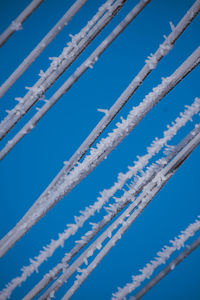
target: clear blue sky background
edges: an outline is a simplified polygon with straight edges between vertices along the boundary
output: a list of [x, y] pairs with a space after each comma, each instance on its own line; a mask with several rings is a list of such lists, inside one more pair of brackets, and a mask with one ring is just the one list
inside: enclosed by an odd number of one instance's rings
[[[194, 1], [190, 0], [153, 0], [146, 8], [103, 54], [93, 69], [89, 69], [62, 99], [49, 111], [32, 132], [21, 141], [0, 164], [0, 236], [6, 234], [24, 214], [54, 177], [61, 168], [64, 161], [68, 159], [103, 115], [96, 109], [109, 108], [130, 82], [143, 65], [147, 56], [156, 49], [163, 40], [163, 34], [168, 35], [170, 31], [169, 21], [177, 23]], [[109, 299], [117, 287], [131, 281], [131, 274], [137, 274], [139, 269], [152, 258], [159, 249], [195, 219], [199, 212], [200, 194], [199, 190], [200, 146], [194, 152], [121, 239], [89, 277], [73, 297], [73, 299], [90, 300]], [[65, 224], [73, 222], [73, 216], [95, 200], [101, 190], [110, 187], [116, 178], [118, 172], [127, 170], [127, 166], [135, 160], [137, 155], [145, 154], [145, 149], [155, 136], [161, 137], [166, 125], [175, 119], [179, 112], [184, 110], [184, 105], [191, 104], [196, 96], [200, 96], [199, 87], [199, 68], [197, 68], [186, 78], [157, 105], [139, 125], [117, 148], [113, 153], [40, 221], [0, 260], [0, 289], [14, 277], [20, 274], [19, 269], [28, 263], [28, 259], [37, 255], [42, 246], [48, 244], [51, 238], [57, 239], [57, 233], [65, 230]], [[46, 0], [24, 24], [24, 29], [14, 34], [0, 50], [0, 85], [11, 73], [72, 4], [73, 0]], [[88, 0], [86, 4], [67, 26], [0, 101], [0, 119], [6, 115], [5, 109], [11, 109], [15, 104], [14, 97], [25, 96], [25, 86], [32, 86], [38, 78], [39, 69], [46, 70], [49, 64], [48, 57], [58, 56], [69, 39], [68, 35], [77, 33], [92, 16], [103, 1]], [[157, 299], [165, 300], [170, 299], [195, 300], [200, 299], [200, 249], [197, 250], [143, 298], [148, 300]], [[125, 117], [132, 106], [138, 104], [149, 91], [161, 81], [161, 77], [169, 76], [199, 45], [200, 17], [199, 15], [178, 41], [168, 56], [163, 59], [119, 114]], [[46, 94], [47, 100], [84, 59], [109, 33], [138, 1], [128, 0], [122, 10], [79, 58]], [[72, 246], [74, 239], [78, 239], [86, 229], [82, 229], [77, 235], [65, 243], [65, 248], [57, 250], [54, 256], [41, 266], [39, 274], [35, 274], [13, 293], [12, 299], [21, 299], [30, 289]], [[30, 1], [27, 0], [0, 0], [0, 28], [2, 32]], [[10, 138], [35, 112], [35, 106], [7, 137]], [[172, 144], [177, 142], [194, 126], [191, 122], [185, 129], [181, 130]], [[60, 299], [67, 289], [71, 281], [56, 294], [56, 299]], [[108, 128], [113, 128], [117, 118]], [[1, 146], [5, 145], [6, 139], [1, 142]], [[199, 116], [194, 119], [199, 123]], [[91, 221], [98, 220], [94, 217]], [[41, 102], [36, 106], [42, 106]]]

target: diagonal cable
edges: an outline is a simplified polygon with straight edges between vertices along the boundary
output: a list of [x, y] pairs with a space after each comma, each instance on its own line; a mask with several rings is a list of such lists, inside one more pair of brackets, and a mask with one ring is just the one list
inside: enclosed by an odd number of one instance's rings
[[138, 300], [142, 297], [153, 287], [162, 279], [169, 273], [180, 263], [189, 255], [198, 247], [200, 246], [200, 237], [198, 237], [191, 245], [187, 245], [187, 248], [184, 250], [174, 259], [161, 271], [151, 280], [134, 296], [129, 299], [131, 300]]
[[117, 146], [138, 124], [153, 107], [168, 93], [189, 73], [200, 63], [200, 47], [198, 47], [176, 70], [171, 76], [162, 79], [162, 83], [152, 90], [138, 106], [133, 108], [129, 113], [126, 119], [124, 119], [120, 122], [118, 122], [116, 128], [97, 144], [96, 148], [91, 148], [90, 154], [85, 157], [82, 163], [80, 163], [68, 174], [64, 175], [60, 178], [58, 174], [52, 182], [12, 230], [0, 240], [0, 256], [3, 256], [27, 231], [40, 219], [60, 200], [72, 190], [76, 186], [89, 174], [94, 170], [97, 165], [101, 163]]
[[3, 96], [12, 86], [36, 59], [44, 50], [51, 42], [57, 35], [69, 22], [72, 18], [79, 10], [85, 3], [88, 0], [76, 0], [73, 5], [69, 8], [63, 16], [56, 24], [45, 36], [39, 43], [23, 61], [17, 68], [9, 77], [0, 87], [0, 97], [4, 97]]
[[[108, 36], [94, 51], [77, 69], [67, 80], [54, 94], [49, 100], [45, 100], [46, 103], [43, 106], [23, 127], [5, 146], [0, 152], [0, 160], [4, 158], [7, 154], [22, 138], [34, 128], [37, 123], [45, 114], [72, 86], [83, 74], [88, 68], [92, 68], [93, 64], [96, 62], [99, 57], [109, 46], [117, 37], [120, 34], [151, 0], [145, 1], [141, 0], [119, 24], [115, 28]], [[106, 121], [106, 127], [108, 124]]]
[[[143, 172], [142, 176], [136, 175], [140, 172], [147, 166], [150, 159], [155, 155], [176, 135], [178, 130], [182, 128], [195, 114], [199, 113], [200, 107], [200, 99], [196, 97], [194, 102], [191, 106], [187, 106], [184, 112], [179, 115], [171, 125], [167, 125], [167, 129], [163, 133], [163, 137], [159, 139], [155, 138], [149, 147], [147, 147], [147, 153], [142, 156], [138, 156], [133, 166], [128, 166], [128, 170], [125, 174], [121, 173], [118, 174], [118, 181], [108, 189], [103, 190], [93, 205], [87, 206], [79, 215], [74, 217], [75, 222], [72, 224], [67, 224], [64, 232], [60, 234], [58, 240], [51, 240], [51, 243], [47, 245], [40, 251], [39, 255], [30, 260], [30, 264], [21, 269], [22, 272], [20, 276], [12, 279], [0, 293], [0, 296], [10, 297], [10, 296], [14, 289], [27, 279], [33, 272], [38, 270], [39, 266], [52, 255], [57, 248], [64, 245], [64, 243], [69, 237], [77, 232], [79, 228], [83, 226], [85, 222], [105, 205], [114, 195], [117, 191], [121, 189], [128, 180], [134, 177], [134, 183], [136, 181], [132, 195], [135, 196], [139, 193], [146, 183], [154, 176], [156, 172], [172, 158], [172, 153], [167, 157], [163, 163], [159, 160], [160, 167], [154, 165], [150, 166], [147, 171]], [[116, 203], [109, 206], [106, 210], [109, 213], [97, 224], [93, 225], [90, 234], [86, 233], [70, 252], [70, 259], [76, 254], [109, 222], [131, 201], [129, 193], [127, 197], [120, 198], [122, 199], [115, 198]], [[50, 275], [45, 277], [34, 289], [34, 293], [30, 292], [26, 297], [34, 297], [36, 292], [39, 293], [53, 278], [53, 274], [58, 274], [62, 269], [62, 264], [60, 263], [54, 270], [50, 271]], [[182, 143], [173, 149], [173, 156], [182, 148]], [[190, 133], [193, 138], [199, 128], [196, 128], [194, 132]]]
[[145, 208], [149, 204], [153, 198], [162, 188], [168, 181], [172, 177], [175, 172], [195, 148], [199, 145], [200, 141], [200, 133], [198, 133], [189, 143], [185, 145], [181, 151], [170, 161], [166, 167], [162, 168], [162, 170], [156, 174], [152, 181], [147, 184], [138, 198], [136, 198], [122, 214], [122, 215], [115, 220], [88, 248], [65, 270], [63, 270], [63, 274], [49, 287], [39, 299], [46, 299], [51, 293], [51, 295], [58, 290], [83, 263], [87, 264], [87, 258], [93, 255], [94, 251], [102, 247], [99, 247], [106, 238], [112, 236], [112, 232], [121, 224], [121, 226], [118, 230], [103, 248], [96, 256], [86, 269], [83, 270], [82, 274], [78, 276], [72, 287], [70, 288], [62, 299], [69, 299], [85, 280], [100, 262], [103, 258], [111, 249]]
[[72, 41], [68, 43], [68, 47], [64, 48], [60, 56], [51, 58], [52, 62], [50, 66], [46, 72], [41, 72], [41, 77], [32, 88], [26, 87], [30, 91], [22, 98], [16, 98], [19, 102], [13, 109], [9, 111], [6, 117], [1, 121], [0, 126], [0, 140], [4, 137], [26, 113], [43, 95], [66, 70], [79, 56], [86, 48], [113, 18], [123, 6], [126, 0], [116, 0], [114, 4], [112, 5], [113, 0], [107, 0], [99, 9], [98, 11], [83, 29], [76, 35], [72, 37]]
[[9, 39], [14, 32], [22, 29], [22, 24], [37, 8], [44, 0], [33, 0], [20, 14], [9, 26], [0, 36], [0, 47]]
[[[130, 191], [126, 193], [121, 197], [118, 200], [113, 206], [112, 204], [112, 210], [106, 215], [103, 218], [99, 223], [94, 225], [92, 229], [83, 236], [80, 240], [70, 251], [71, 252], [66, 253], [62, 260], [51, 270], [47, 273], [37, 285], [27, 294], [23, 300], [27, 300], [34, 297], [44, 289], [51, 281], [55, 279], [60, 272], [64, 269], [74, 256], [94, 238], [99, 231], [103, 228], [127, 206], [131, 202], [133, 198], [137, 196], [142, 190], [155, 176], [167, 163], [174, 158], [177, 153], [181, 151], [183, 147], [193, 139], [200, 131], [200, 126], [196, 126], [196, 128], [189, 133], [173, 150], [167, 157], [162, 160], [159, 160], [156, 164], [152, 164], [144, 173]], [[9, 289], [8, 285], [8, 290], [4, 290], [5, 294]], [[31, 267], [34, 268], [33, 264]]]
[[[108, 112], [101, 120], [73, 155], [70, 159], [68, 165], [64, 167], [60, 175], [61, 177], [63, 173], [69, 171], [80, 159], [86, 152], [89, 148], [95, 141], [101, 133], [108, 125], [133, 94], [143, 81], [148, 75], [156, 66], [159, 61], [170, 51], [173, 45], [178, 38], [192, 21], [199, 12], [200, 8], [200, 4], [199, 0], [197, 0], [188, 11], [181, 20], [175, 28], [166, 39], [159, 47], [153, 56], [151, 56], [151, 59], [147, 61], [145, 65], [109, 110]], [[72, 85], [79, 77], [85, 69], [85, 65], [81, 65], [76, 71], [62, 86], [52, 97], [49, 101], [19, 132], [19, 133], [14, 136], [12, 140], [9, 141], [0, 154], [0, 159], [2, 159], [15, 145], [19, 140], [31, 130], [44, 114]], [[98, 53], [94, 53], [86, 63], [87, 68], [89, 67], [91, 62], [95, 62]], [[3, 120], [0, 124], [0, 139], [1, 137], [1, 128], [4, 127], [3, 136], [7, 130]], [[90, 62], [88, 65], [88, 61]]]
[[198, 216], [194, 222], [188, 225], [186, 229], [182, 230], [178, 236], [169, 241], [171, 243], [168, 245], [166, 245], [162, 247], [162, 249], [157, 252], [155, 257], [148, 262], [143, 268], [139, 270], [139, 274], [137, 275], [133, 275], [132, 278], [132, 282], [128, 283], [122, 288], [118, 287], [118, 291], [117, 292], [112, 294], [112, 300], [121, 300], [125, 298], [143, 283], [145, 280], [150, 278], [157, 268], [166, 263], [166, 262], [174, 253], [175, 252], [185, 246], [185, 244], [190, 237], [194, 236], [194, 234], [200, 230], [200, 216]]

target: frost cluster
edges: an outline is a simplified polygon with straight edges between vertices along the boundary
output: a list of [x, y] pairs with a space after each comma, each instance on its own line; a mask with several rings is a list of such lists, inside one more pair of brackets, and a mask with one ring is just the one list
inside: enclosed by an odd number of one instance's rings
[[138, 287], [139, 287], [144, 280], [150, 278], [156, 268], [158, 268], [161, 264], [165, 264], [166, 260], [177, 250], [178, 250], [182, 247], [184, 247], [186, 241], [191, 237], [199, 230], [200, 230], [200, 219], [199, 221], [200, 216], [198, 216], [198, 218], [195, 222], [191, 224], [183, 231], [176, 237], [175, 236], [174, 240], [170, 240], [171, 245], [173, 246], [165, 246], [158, 252], [157, 253], [155, 258], [148, 263], [147, 263], [145, 267], [139, 270], [141, 274], [134, 276], [132, 276], [132, 282], [127, 284], [122, 288], [118, 288], [118, 291], [112, 295], [112, 299], [114, 300], [119, 299], [126, 299], [126, 296]]
[[12, 21], [11, 25], [11, 29], [15, 30], [13, 31], [18, 31], [23, 29], [22, 24], [21, 23], [16, 21]]

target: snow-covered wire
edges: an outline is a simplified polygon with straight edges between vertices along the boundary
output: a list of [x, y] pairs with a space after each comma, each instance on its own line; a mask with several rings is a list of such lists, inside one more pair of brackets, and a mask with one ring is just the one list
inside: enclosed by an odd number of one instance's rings
[[[189, 143], [185, 145], [183, 149], [168, 163], [168, 165], [158, 172], [151, 182], [147, 184], [138, 198], [134, 199], [127, 209], [123, 212], [121, 216], [116, 219], [97, 239], [97, 240], [92, 243], [65, 271], [63, 269], [63, 274], [49, 287], [39, 299], [46, 299], [47, 296], [53, 295], [55, 291], [57, 291], [76, 270], [80, 270], [80, 267], [84, 262], [87, 266], [87, 258], [93, 255], [94, 251], [101, 248], [101, 244], [107, 237], [111, 238], [101, 251], [97, 255], [94, 259], [89, 265], [86, 269], [82, 270], [81, 274], [76, 277], [77, 279], [62, 299], [69, 299], [73, 294], [75, 292], [103, 258], [116, 243], [130, 226], [133, 222], [141, 213], [159, 191], [171, 177], [184, 161], [196, 147], [200, 142], [200, 133], [198, 133]], [[120, 224], [122, 224], [118, 230], [111, 239], [112, 233]]]
[[[59, 273], [61, 271], [66, 268], [67, 264], [84, 246], [88, 244], [93, 237], [105, 226], [128, 204], [131, 201], [129, 193], [129, 198], [125, 199], [125, 197], [121, 198], [124, 202], [116, 202], [115, 205], [112, 205], [112, 212], [110, 209], [100, 222], [96, 223], [91, 223], [92, 228], [82, 236], [80, 240], [76, 241], [76, 245], [67, 253], [65, 255], [61, 262], [54, 267], [51, 271], [47, 273], [39, 283], [25, 296], [24, 300], [35, 296], [49, 284]], [[145, 174], [145, 175], [141, 177], [140, 184], [137, 181], [137, 186], [134, 187], [135, 194], [139, 193], [141, 189], [147, 182], [152, 176], [154, 170], [155, 173], [155, 166], [153, 165]], [[2, 292], [7, 293], [11, 286], [7, 286]], [[99, 247], [101, 247], [100, 245], [99, 243]]]
[[1, 140], [22, 117], [43, 95], [66, 70], [77, 58], [93, 40], [103, 29], [112, 19], [118, 12], [121, 8], [126, 0], [116, 0], [112, 6], [111, 3], [115, 0], [107, 0], [99, 9], [97, 13], [93, 17], [81, 31], [77, 34], [73, 36], [71, 34], [71, 40], [63, 50], [60, 56], [50, 58], [52, 61], [49, 67], [46, 72], [40, 72], [41, 78], [35, 83], [33, 87], [27, 87], [28, 92], [19, 102], [13, 109], [9, 111], [6, 117], [1, 121], [0, 126], [0, 138]]
[[30, 4], [24, 9], [16, 19], [12, 21], [12, 22], [9, 26], [0, 36], [0, 47], [9, 39], [14, 32], [22, 29], [22, 24], [36, 9], [44, 0], [32, 0]]
[[66, 195], [86, 177], [89, 173], [93, 171], [95, 167], [109, 155], [116, 147], [137, 125], [150, 110], [191, 71], [200, 63], [200, 47], [198, 47], [170, 77], [162, 79], [162, 83], [155, 88], [144, 99], [138, 106], [133, 108], [129, 113], [126, 119], [124, 119], [117, 123], [113, 131], [109, 133], [106, 138], [102, 138], [99, 143], [97, 143], [96, 148], [91, 148], [90, 153], [84, 158], [83, 162], [77, 164], [69, 174], [65, 174], [61, 177], [58, 175], [23, 217], [10, 232], [3, 237], [0, 241], [0, 256], [2, 256], [41, 218], [61, 199]]
[[[112, 211], [110, 208], [107, 214], [100, 222], [96, 224], [92, 223], [92, 229], [81, 237], [80, 241], [77, 241], [76, 245], [67, 253], [65, 255], [61, 262], [59, 263], [43, 277], [41, 281], [28, 293], [24, 299], [29, 299], [34, 297], [46, 287], [59, 273], [70, 261], [85, 245], [89, 243], [91, 239], [121, 211], [125, 206], [131, 202], [132, 198], [137, 196], [141, 191], [147, 183], [148, 183], [154, 178], [156, 173], [162, 169], [170, 160], [174, 158], [176, 154], [200, 132], [200, 126], [196, 125], [194, 129], [178, 144], [168, 156], [163, 159], [159, 159], [156, 163], [148, 167], [141, 177], [137, 178], [137, 182], [130, 185], [131, 191], [127, 192], [121, 197], [117, 199], [115, 205], [112, 205]], [[3, 290], [9, 295], [9, 288], [13, 289], [12, 288], [12, 283], [11, 286]]]
[[[124, 193], [123, 197], [118, 198], [115, 204], [112, 205], [112, 211], [110, 206], [108, 211], [106, 216], [105, 215], [101, 221], [96, 224], [92, 223], [92, 229], [87, 232], [83, 235], [79, 241], [76, 241], [76, 245], [67, 253], [65, 255], [61, 262], [59, 263], [43, 277], [41, 281], [28, 293], [24, 299], [25, 300], [29, 299], [34, 297], [46, 287], [66, 266], [77, 253], [86, 245], [90, 242], [92, 238], [118, 214], [125, 206], [131, 202], [132, 198], [137, 196], [146, 184], [151, 181], [155, 174], [175, 156], [177, 152], [179, 152], [183, 146], [181, 142], [168, 157], [163, 160], [160, 159], [157, 164], [153, 164], [145, 171], [141, 177], [140, 176], [134, 186], [130, 185], [131, 189], [132, 187], [131, 193], [129, 192]], [[12, 288], [12, 284], [6, 287], [3, 291], [5, 295], [9, 295], [9, 289]], [[184, 146], [194, 135], [193, 135], [187, 137], [187, 141], [184, 142]], [[99, 243], [99, 249], [101, 246]], [[200, 131], [200, 128], [197, 130]]]
[[[108, 111], [105, 115], [96, 126], [85, 140], [76, 151], [69, 160], [67, 165], [63, 167], [59, 174], [60, 178], [64, 173], [66, 173], [71, 170], [71, 169], [80, 159], [87, 151], [90, 147], [109, 124], [116, 115], [125, 104], [148, 75], [152, 70], [148, 60], [144, 66], [121, 95]], [[165, 41], [161, 44], [157, 50], [154, 55], [154, 61], [157, 60], [157, 64], [161, 60], [163, 56], [167, 55], [178, 38], [192, 21], [197, 14], [199, 13], [200, 9], [200, 5], [199, 1], [196, 1], [180, 21], [174, 30], [173, 30], [167, 38], [165, 35]]]
[[187, 245], [186, 249], [185, 249], [174, 259], [162, 270], [153, 278], [134, 296], [129, 298], [131, 299], [129, 300], [138, 300], [142, 297], [154, 286], [170, 272], [181, 262], [198, 247], [200, 246], [200, 237], [198, 237], [192, 244], [188, 245]]
[[[85, 141], [76, 152], [71, 159], [70, 167], [78, 161], [84, 154], [90, 146], [97, 138], [100, 134], [112, 120], [114, 117], [135, 91], [146, 77], [151, 71], [152, 69], [150, 65], [147, 60], [146, 64], [134, 79], [121, 96], [110, 109], [108, 114], [104, 116], [104, 117], [98, 124]], [[154, 55], [155, 59], [159, 62], [159, 60], [169, 52], [175, 42], [195, 17], [199, 13], [200, 7], [199, 1], [197, 0], [181, 20], [176, 27], [170, 34], [166, 39], [160, 46]], [[14, 120], [16, 113], [19, 115], [16, 120], [23, 115], [24, 109], [18, 105], [19, 110], [15, 111], [16, 107], [8, 115], [12, 114], [12, 117], [7, 116], [0, 124], [0, 139], [13, 127], [9, 125], [9, 120]], [[24, 136], [32, 127], [31, 125], [28, 129], [23, 132], [21, 130], [20, 135]], [[42, 78], [33, 86], [37, 88], [37, 84], [42, 84]], [[24, 99], [21, 97], [21, 101], [23, 104]], [[57, 63], [61, 60], [59, 59], [61, 58], [57, 59]], [[41, 94], [44, 92], [40, 89]], [[28, 98], [30, 95], [28, 92]]]
[[[198, 13], [200, 9], [199, 1], [196, 1], [193, 5], [184, 16], [168, 37], [165, 37], [165, 41], [161, 44], [155, 54], [150, 58], [146, 60], [146, 64], [134, 79], [121, 96], [115, 103], [107, 112], [103, 119], [102, 119], [88, 137], [78, 149], [70, 159], [68, 165], [63, 168], [62, 172], [66, 172], [70, 170], [74, 164], [76, 164], [98, 137], [101, 133], [108, 125], [123, 106], [143, 81], [153, 68], [152, 67], [152, 60], [157, 62], [170, 51], [174, 43], [187, 27]], [[40, 119], [62, 95], [65, 92], [71, 87], [73, 83], [77, 80], [84, 70], [82, 68], [86, 67], [86, 69], [93, 64], [98, 56], [96, 53], [93, 53], [87, 61], [86, 59], [87, 65], [81, 65], [75, 72], [44, 106], [38, 111], [35, 115], [7, 144], [2, 150], [0, 154], [0, 159], [2, 159], [16, 144], [22, 138], [29, 132], [33, 129], [36, 124]]]
[[8, 152], [28, 133], [34, 128], [37, 123], [45, 114], [60, 98], [65, 93], [69, 90], [72, 86], [82, 75], [87, 69], [92, 67], [95, 62], [97, 61], [100, 56], [118, 36], [142, 10], [151, 0], [141, 0], [128, 14], [114, 29], [106, 38], [92, 53], [76, 70], [67, 80], [55, 93], [49, 100], [45, 100], [45, 104], [40, 109], [23, 127], [5, 146], [0, 152], [0, 160], [3, 159]]
[[[74, 223], [66, 225], [67, 229], [65, 229], [63, 233], [59, 234], [59, 238], [57, 240], [53, 240], [40, 251], [39, 255], [30, 260], [30, 264], [21, 269], [21, 275], [11, 280], [6, 286], [0, 294], [1, 296], [6, 298], [10, 296], [14, 289], [27, 279], [33, 272], [38, 270], [39, 266], [52, 255], [59, 246], [63, 246], [65, 241], [72, 235], [76, 233], [80, 227], [82, 227], [87, 220], [103, 207], [115, 193], [123, 187], [125, 183], [143, 169], [154, 155], [159, 152], [164, 145], [174, 136], [176, 135], [177, 131], [185, 125], [187, 121], [192, 120], [192, 117], [200, 111], [200, 99], [196, 97], [191, 106], [186, 106], [185, 112], [180, 113], [180, 117], [177, 117], [171, 126], [167, 124], [167, 129], [163, 133], [163, 137], [159, 139], [157, 137], [147, 148], [147, 154], [137, 157], [137, 161], [135, 161], [133, 166], [129, 166], [127, 173], [118, 173], [118, 180], [108, 189], [104, 189], [100, 194], [100, 195], [94, 203], [81, 211], [79, 216], [74, 217]], [[102, 228], [126, 205], [128, 201], [125, 196], [126, 200], [118, 199], [116, 204], [108, 207], [109, 211], [112, 207], [112, 210], [104, 220], [92, 227], [93, 232], [91, 232], [89, 236], [84, 236], [82, 239], [81, 245], [76, 246], [72, 253], [76, 253], [88, 242], [88, 238], [92, 237]], [[155, 166], [153, 165], [148, 171], [141, 176], [137, 176], [137, 181], [134, 187], [134, 196], [149, 179], [155, 171]], [[46, 280], [47, 283], [50, 280]]]
[[200, 219], [199, 221], [200, 216], [192, 223], [176, 237], [172, 240], [169, 241], [171, 245], [167, 246], [165, 246], [158, 252], [157, 252], [156, 256], [141, 269], [140, 268], [140, 273], [137, 275], [132, 276], [132, 281], [131, 283], [127, 283], [123, 288], [118, 288], [118, 291], [112, 295], [112, 299], [114, 300], [118, 299], [126, 299], [126, 296], [131, 293], [138, 287], [140, 286], [143, 281], [151, 277], [151, 276], [156, 269], [161, 265], [166, 263], [166, 262], [173, 253], [181, 248], [185, 246], [185, 242], [199, 230], [200, 230]]
[[164, 185], [174, 173], [181, 164], [188, 156], [200, 142], [200, 134], [198, 134], [189, 144], [185, 146], [185, 149], [182, 149], [174, 159], [160, 172], [156, 176], [153, 181], [156, 185], [154, 188], [151, 183], [145, 188], [144, 192], [146, 192], [146, 199], [145, 195], [141, 194], [135, 202], [139, 202], [138, 201], [141, 196], [141, 202], [138, 207], [127, 220], [122, 223], [122, 226], [112, 238], [99, 253], [88, 267], [87, 269], [83, 270], [82, 274], [76, 280], [73, 285], [64, 296], [62, 299], [63, 300], [69, 299], [91, 272], [115, 244], [121, 237], [124, 232], [128, 229], [135, 219], [144, 209], [149, 203], [152, 199], [157, 193]]
[[[102, 243], [108, 238], [112, 240], [113, 242], [113, 237], [115, 237], [115, 235], [111, 238], [112, 235], [115, 229], [122, 224], [124, 224], [121, 226], [125, 226], [125, 221], [132, 211], [136, 206], [132, 203], [125, 211], [121, 216], [117, 218], [118, 219], [112, 223], [97, 239], [97, 240], [92, 243], [69, 267], [64, 270], [63, 269], [63, 274], [49, 287], [39, 299], [41, 300], [47, 298], [47, 296], [52, 295], [52, 292], [56, 292], [64, 283], [73, 274], [78, 270], [79, 271], [80, 266], [85, 263], [86, 266], [88, 263], [88, 259], [96, 250], [100, 250], [102, 247]], [[89, 267], [85, 270], [86, 269], [81, 269], [81, 275], [77, 275], [77, 279], [79, 283], [82, 276], [84, 276], [89, 274], [88, 272], [88, 268], [90, 268], [90, 264]], [[120, 239], [121, 235], [120, 233], [117, 238]], [[93, 265], [97, 266], [96, 265], [96, 260], [94, 259], [95, 263]], [[116, 241], [112, 243], [114, 247], [114, 245]], [[77, 282], [75, 282], [76, 286]]]
[[12, 86], [36, 59], [44, 50], [51, 42], [57, 35], [69, 22], [72, 18], [79, 10], [85, 3], [88, 0], [76, 0], [73, 5], [69, 8], [63, 16], [56, 24], [45, 36], [31, 52], [23, 61], [17, 68], [9, 77], [0, 87], [0, 97], [2, 97]]

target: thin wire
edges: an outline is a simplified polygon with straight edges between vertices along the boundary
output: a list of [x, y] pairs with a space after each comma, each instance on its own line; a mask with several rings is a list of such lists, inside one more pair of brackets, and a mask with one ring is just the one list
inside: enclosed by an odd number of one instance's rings
[[10, 232], [3, 237], [0, 241], [0, 256], [3, 256], [27, 231], [40, 219], [61, 199], [66, 195], [85, 178], [88, 174], [94, 170], [97, 165], [101, 163], [117, 146], [137, 125], [152, 108], [188, 74], [200, 63], [200, 47], [198, 47], [182, 64], [171, 76], [166, 79], [149, 94], [145, 98], [142, 102], [129, 113], [127, 120], [123, 120], [121, 123], [117, 122], [117, 128], [99, 143], [95, 149], [91, 149], [91, 154], [85, 157], [85, 159], [66, 176], [66, 174], [60, 178], [60, 174], [58, 174], [52, 182], [28, 211]]
[[0, 97], [3, 97], [4, 95], [22, 75], [28, 68], [44, 50], [51, 42], [64, 27], [65, 26], [69, 23], [72, 18], [86, 2], [88, 0], [76, 0], [74, 4], [69, 8], [63, 16], [56, 24], [45, 36], [31, 52], [23, 61], [17, 68], [9, 77], [0, 87]]
[[41, 281], [39, 281], [37, 285], [35, 285], [33, 289], [25, 296], [23, 300], [27, 300], [33, 298], [39, 293], [62, 271], [64, 266], [68, 264], [75, 255], [93, 239], [102, 228], [103, 228], [132, 201], [133, 198], [136, 197], [149, 182], [152, 181], [155, 176], [167, 163], [174, 158], [177, 153], [181, 151], [185, 145], [191, 141], [200, 131], [200, 126], [196, 126], [174, 149], [165, 159], [164, 157], [165, 163], [161, 165], [158, 161], [158, 165], [155, 169], [155, 165], [153, 164], [149, 167], [147, 171], [145, 171], [143, 175], [131, 192], [126, 196], [121, 197], [111, 212], [106, 215], [95, 227], [90, 233], [91, 234], [86, 234], [80, 239], [80, 243], [77, 243], [69, 252], [65, 254], [64, 258], [51, 270], [43, 277]]
[[[0, 160], [4, 158], [13, 147], [28, 133], [33, 129], [38, 122], [45, 114], [60, 98], [65, 93], [69, 90], [72, 86], [83, 74], [87, 69], [92, 67], [99, 57], [109, 46], [117, 37], [130, 23], [142, 10], [151, 0], [145, 1], [141, 0], [119, 24], [115, 28], [108, 36], [94, 51], [76, 70], [58, 90], [54, 94], [48, 101], [45, 100], [46, 102], [40, 110], [26, 123], [23, 127], [5, 146], [0, 152]], [[108, 124], [106, 121], [106, 127]]]
[[[59, 246], [63, 246], [65, 241], [71, 236], [75, 234], [84, 224], [87, 220], [102, 208], [114, 195], [117, 191], [122, 189], [126, 182], [130, 179], [134, 177], [133, 189], [131, 195], [136, 196], [147, 183], [161, 167], [161, 161], [148, 167], [147, 171], [143, 171], [142, 176], [137, 175], [148, 165], [151, 158], [155, 155], [167, 144], [188, 121], [192, 121], [193, 116], [199, 113], [200, 107], [200, 98], [195, 98], [194, 102], [190, 106], [186, 106], [184, 112], [181, 112], [171, 125], [166, 125], [167, 129], [163, 132], [163, 136], [160, 138], [155, 138], [147, 148], [146, 154], [139, 156], [132, 166], [129, 165], [127, 173], [119, 173], [117, 177], [118, 180], [108, 189], [104, 189], [100, 194], [96, 201], [91, 206], [86, 206], [84, 210], [80, 212], [79, 216], [74, 216], [74, 223], [70, 224], [66, 224], [66, 229], [60, 234], [58, 240], [53, 240], [42, 249], [36, 257], [32, 258], [30, 264], [23, 267], [21, 275], [12, 279], [0, 293], [0, 298], [4, 296], [9, 297], [15, 288], [27, 279], [33, 272], [38, 270], [39, 266], [50, 257]], [[92, 224], [92, 230], [81, 238], [80, 242], [76, 242], [76, 246], [70, 251], [70, 258], [68, 261], [84, 246], [118, 213], [131, 201], [130, 194], [127, 197], [125, 191], [123, 197], [115, 199], [115, 203], [109, 205], [109, 207], [105, 208], [108, 214], [97, 224]], [[43, 278], [43, 280], [27, 296], [27, 298], [32, 298], [53, 279], [53, 274], [58, 274], [62, 267], [62, 263], [60, 263]], [[174, 156], [179, 151], [180, 145], [172, 149]], [[169, 155], [162, 164], [163, 167], [171, 158]], [[194, 135], [197, 129], [194, 130], [193, 137]]]
[[33, 0], [20, 14], [9, 26], [0, 36], [0, 47], [9, 39], [14, 32], [22, 29], [22, 24], [36, 9], [44, 0]]
[[[140, 195], [123, 213], [107, 230], [98, 237], [98, 239], [90, 245], [88, 249], [87, 249], [74, 261], [72, 265], [67, 268], [63, 273], [44, 293], [39, 299], [40, 300], [44, 299], [53, 292], [57, 291], [74, 272], [84, 263], [85, 259], [89, 256], [89, 252], [96, 249], [98, 242], [102, 243], [107, 237], [110, 230], [111, 234], [113, 230], [117, 225], [122, 223], [122, 225], [119, 229], [103, 248], [97, 255], [94, 259], [74, 283], [73, 285], [67, 292], [61, 300], [69, 299], [85, 280], [89, 275], [96, 267], [103, 258], [111, 249], [145, 208], [149, 204], [153, 198], [162, 188], [166, 183], [173, 175], [183, 162], [198, 145], [200, 142], [200, 132], [186, 145], [184, 147], [169, 163], [169, 164], [160, 171], [152, 181], [148, 184]], [[127, 220], [124, 219], [128, 216]], [[136, 206], [138, 208], [135, 210]]]
[[171, 262], [160, 272], [145, 285], [136, 295], [131, 297], [130, 300], [136, 300], [140, 299], [153, 287], [162, 279], [169, 273], [180, 263], [189, 255], [198, 247], [200, 246], [200, 237], [198, 237], [191, 245], [187, 245], [185, 250], [183, 251]]
[[69, 45], [63, 49], [63, 51], [59, 57], [52, 58], [52, 62], [50, 66], [45, 73], [42, 74], [39, 80], [35, 83], [33, 87], [29, 88], [27, 87], [29, 91], [23, 98], [20, 98], [19, 102], [13, 109], [9, 111], [7, 116], [1, 121], [0, 126], [0, 140], [4, 137], [26, 113], [43, 95], [67, 69], [79, 56], [89, 45], [104, 28], [113, 18], [117, 14], [124, 4], [126, 0], [117, 0], [112, 6], [109, 4], [115, 0], [107, 0], [99, 9], [98, 11], [88, 23], [81, 31], [80, 33], [72, 37], [72, 42], [68, 43]]

